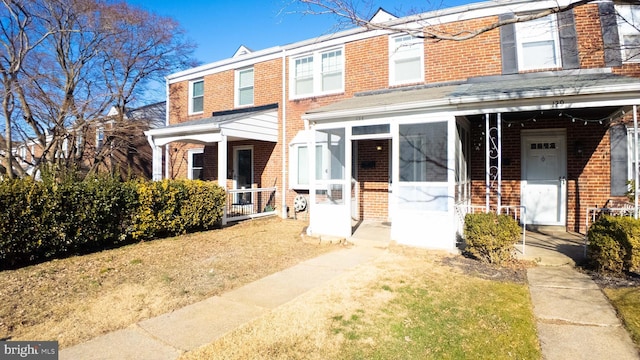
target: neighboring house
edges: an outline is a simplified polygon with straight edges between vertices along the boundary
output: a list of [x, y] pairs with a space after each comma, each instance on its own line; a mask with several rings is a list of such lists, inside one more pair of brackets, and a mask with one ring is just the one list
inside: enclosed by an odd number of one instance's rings
[[[276, 187], [276, 207], [283, 217], [291, 214], [294, 202], [302, 195], [309, 201], [310, 233], [350, 236], [353, 221], [370, 220], [391, 222], [391, 238], [403, 244], [453, 250], [462, 217], [471, 206], [488, 207], [493, 211], [527, 211], [518, 216], [528, 224], [561, 226], [571, 231], [584, 232], [587, 207], [603, 206], [611, 199], [623, 200], [635, 167], [626, 125], [633, 124], [640, 101], [640, 7], [626, 2], [598, 1], [534, 21], [503, 26], [466, 41], [434, 41], [396, 32], [360, 28], [254, 52], [243, 47], [231, 58], [173, 74], [168, 77], [167, 126], [146, 132], [154, 152], [154, 179], [174, 176], [215, 180], [228, 190]], [[478, 29], [488, 24], [572, 1], [515, 1], [472, 4], [398, 19], [380, 9], [374, 18], [400, 25], [410, 24], [419, 29], [433, 24], [441, 29]], [[252, 197], [240, 199], [241, 191], [228, 200], [239, 207], [254, 202]], [[162, 157], [184, 158], [189, 165], [179, 169]]]
[[[128, 109], [121, 118], [117, 107], [112, 107], [104, 118], [99, 121], [93, 121], [82, 127], [68, 129], [63, 136], [47, 135], [44, 146], [34, 138], [14, 145], [13, 153], [20, 166], [30, 175], [38, 177], [33, 172], [39, 161], [46, 151], [62, 165], [77, 164], [77, 169], [84, 174], [90, 171], [97, 173], [106, 172], [119, 175], [124, 178], [132, 177], [151, 178], [152, 156], [144, 131], [165, 125], [166, 111], [165, 101], [132, 109]], [[54, 139], [58, 139], [58, 143], [53, 143]]]

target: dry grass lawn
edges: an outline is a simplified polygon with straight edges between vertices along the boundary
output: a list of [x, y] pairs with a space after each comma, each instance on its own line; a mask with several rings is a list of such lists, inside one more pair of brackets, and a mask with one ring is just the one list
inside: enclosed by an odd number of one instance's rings
[[212, 343], [183, 355], [181, 360], [216, 359], [459, 359], [537, 359], [541, 358], [528, 291], [523, 276], [524, 270], [496, 269], [482, 266], [457, 256], [395, 246], [374, 262], [364, 264], [321, 287], [308, 292], [258, 319], [241, 327]]
[[0, 272], [0, 340], [57, 340], [62, 348], [82, 342], [105, 333], [126, 327], [131, 324], [184, 306], [227, 291], [326, 252], [334, 250], [337, 246], [304, 243], [300, 235], [306, 224], [300, 221], [269, 218], [245, 222], [223, 229], [140, 243], [98, 253], [52, 261], [16, 270]]

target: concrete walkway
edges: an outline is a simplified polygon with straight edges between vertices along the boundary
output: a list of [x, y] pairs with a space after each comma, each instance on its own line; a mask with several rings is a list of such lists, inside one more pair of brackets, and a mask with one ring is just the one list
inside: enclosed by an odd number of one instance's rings
[[629, 335], [616, 315], [615, 311], [595, 282], [588, 276], [577, 271], [572, 266], [539, 266], [528, 270], [527, 274], [538, 334], [544, 360], [565, 359], [640, 359], [638, 352]]
[[366, 262], [374, 259], [385, 252], [382, 248], [371, 246], [355, 246], [350, 248], [325, 254], [231, 291], [188, 306], [173, 312], [139, 322], [125, 329], [106, 334], [81, 344], [61, 350], [59, 356], [60, 360], [117, 359], [145, 359], [162, 360], [177, 359], [182, 353], [210, 343], [238, 327], [259, 317], [277, 307], [292, 300], [298, 296], [335, 278]]

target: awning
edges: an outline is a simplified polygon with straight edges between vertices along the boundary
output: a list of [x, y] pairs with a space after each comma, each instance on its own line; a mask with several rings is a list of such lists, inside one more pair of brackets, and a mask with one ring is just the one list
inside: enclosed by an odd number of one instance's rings
[[500, 112], [578, 108], [601, 106], [622, 106], [638, 104], [640, 100], [640, 79], [599, 71], [562, 71], [550, 73], [539, 73], [484, 77], [469, 79], [464, 81], [426, 85], [400, 89], [392, 89], [357, 94], [351, 98], [309, 111], [302, 118], [311, 121], [321, 121], [338, 119], [355, 120], [368, 115], [420, 112], [453, 112], [460, 115]]
[[222, 137], [226, 136], [228, 140], [243, 139], [249, 139], [273, 142], [278, 142], [278, 103], [269, 105], [218, 112], [208, 118], [185, 122], [151, 130], [144, 132], [147, 137], [152, 138], [155, 146], [162, 146], [172, 142], [212, 143], [221, 141]]

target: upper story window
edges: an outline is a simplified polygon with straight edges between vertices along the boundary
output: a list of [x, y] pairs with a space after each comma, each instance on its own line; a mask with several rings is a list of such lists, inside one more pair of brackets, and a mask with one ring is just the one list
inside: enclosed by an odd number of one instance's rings
[[618, 31], [620, 39], [620, 43], [622, 52], [622, 60], [628, 62], [640, 62], [640, 5], [620, 5], [616, 4], [615, 7], [617, 13]]
[[391, 85], [397, 85], [420, 82], [424, 82], [424, 43], [423, 39], [414, 37], [407, 34], [390, 37], [389, 44], [389, 71], [390, 79], [389, 81]]
[[100, 126], [96, 129], [96, 148], [100, 148], [103, 145], [104, 141], [104, 135], [105, 137], [104, 131], [104, 127]]
[[556, 15], [550, 15], [545, 17], [516, 24], [515, 30], [516, 34], [516, 42], [518, 58], [518, 69], [523, 70], [532, 70], [561, 67], [559, 36]]
[[191, 81], [189, 87], [189, 113], [192, 114], [203, 113], [204, 97], [204, 80]]
[[344, 88], [344, 52], [342, 48], [324, 51], [320, 51], [293, 59], [290, 77], [291, 98], [300, 98], [308, 96], [329, 94], [342, 92]]
[[236, 106], [246, 106], [253, 105], [254, 101], [254, 68], [244, 68], [236, 71], [235, 82], [236, 93], [235, 97], [236, 101]]

